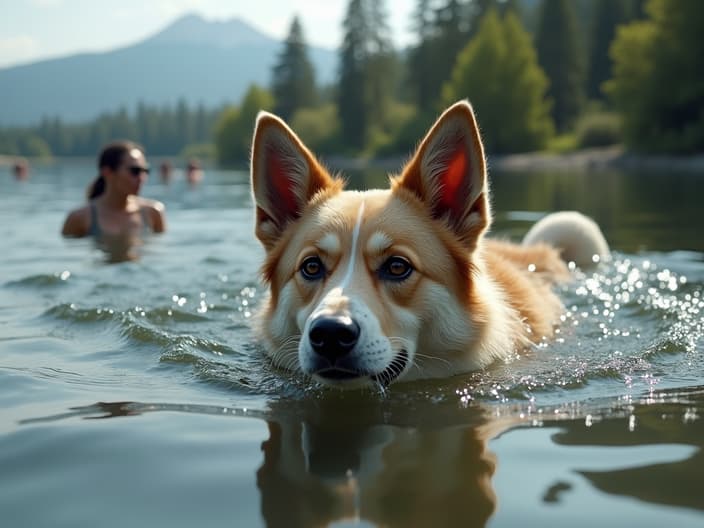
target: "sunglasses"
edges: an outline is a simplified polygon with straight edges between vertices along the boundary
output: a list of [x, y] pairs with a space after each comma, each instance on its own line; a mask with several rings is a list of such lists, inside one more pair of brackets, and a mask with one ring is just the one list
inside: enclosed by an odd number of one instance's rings
[[142, 172], [146, 173], [148, 175], [150, 172], [150, 168], [148, 167], [135, 166], [131, 166], [127, 168], [129, 172], [132, 176], [136, 177], [140, 176]]

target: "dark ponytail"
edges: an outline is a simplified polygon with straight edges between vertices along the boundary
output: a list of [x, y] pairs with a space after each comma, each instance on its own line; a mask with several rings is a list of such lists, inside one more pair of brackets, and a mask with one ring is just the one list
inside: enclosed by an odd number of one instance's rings
[[105, 167], [115, 170], [119, 167], [127, 153], [134, 149], [137, 149], [144, 153], [144, 148], [140, 145], [131, 141], [124, 140], [108, 143], [102, 150], [98, 159], [98, 164], [99, 174], [89, 186], [87, 190], [87, 194], [88, 200], [92, 200], [102, 194], [105, 190], [106, 185], [105, 178], [102, 176], [101, 169]]
[[96, 179], [89, 185], [87, 192], [87, 196], [89, 201], [100, 196], [104, 192], [105, 188], [105, 180], [102, 175], [98, 175]]

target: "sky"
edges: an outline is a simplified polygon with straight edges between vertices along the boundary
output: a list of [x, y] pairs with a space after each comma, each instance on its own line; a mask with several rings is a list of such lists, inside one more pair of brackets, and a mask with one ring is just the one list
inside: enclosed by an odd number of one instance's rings
[[[338, 48], [342, 37], [341, 25], [349, 0], [0, 0], [0, 68], [78, 53], [110, 50], [132, 44], [156, 33], [184, 14], [196, 13], [209, 20], [225, 20], [235, 17], [241, 18], [266, 34], [281, 39], [285, 38], [294, 15], [298, 15], [302, 23], [307, 43], [332, 48]], [[409, 26], [415, 0], [385, 0], [394, 42], [398, 46], [406, 46], [410, 41]]]

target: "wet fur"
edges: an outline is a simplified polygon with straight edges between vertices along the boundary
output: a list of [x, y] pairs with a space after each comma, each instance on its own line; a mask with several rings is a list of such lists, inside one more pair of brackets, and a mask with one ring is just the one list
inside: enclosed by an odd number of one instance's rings
[[[552, 286], [569, 278], [569, 269], [546, 237], [529, 246], [488, 239], [484, 236], [491, 223], [489, 192], [483, 148], [471, 105], [463, 101], [447, 109], [430, 130], [399, 176], [392, 177], [389, 190], [345, 191], [341, 180], [329, 174], [289, 127], [277, 117], [262, 111], [257, 120], [252, 151], [252, 186], [256, 209], [256, 234], [267, 252], [261, 273], [270, 293], [259, 315], [258, 329], [263, 345], [275, 363], [292, 370], [300, 370], [323, 383], [345, 388], [366, 385], [383, 387], [396, 380], [444, 377], [484, 367], [551, 336], [563, 308]], [[351, 352], [343, 358], [329, 361], [315, 353], [311, 332], [316, 319], [334, 317], [352, 321], [362, 330]], [[385, 267], [398, 256], [411, 263], [412, 271], [405, 280], [389, 279]], [[307, 256], [321, 261], [325, 276], [313, 281], [302, 276], [301, 267]]]

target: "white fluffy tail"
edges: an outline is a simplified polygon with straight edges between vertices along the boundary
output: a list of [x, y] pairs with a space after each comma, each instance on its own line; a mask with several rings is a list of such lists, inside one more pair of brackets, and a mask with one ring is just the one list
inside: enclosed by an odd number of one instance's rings
[[582, 269], [588, 269], [609, 256], [610, 252], [608, 244], [598, 225], [590, 218], [576, 211], [565, 211], [550, 214], [533, 225], [522, 241], [525, 246], [538, 243], [546, 243], [560, 250], [561, 257], [567, 262], [573, 262]]

